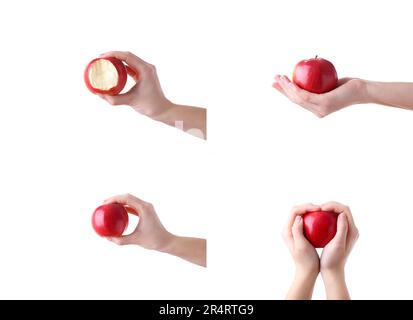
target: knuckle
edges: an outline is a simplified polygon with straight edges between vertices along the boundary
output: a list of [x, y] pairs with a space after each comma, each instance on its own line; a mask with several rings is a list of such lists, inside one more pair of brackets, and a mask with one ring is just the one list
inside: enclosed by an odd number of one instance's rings
[[146, 209], [153, 209], [154, 207], [152, 203], [145, 202], [144, 207], [145, 205]]

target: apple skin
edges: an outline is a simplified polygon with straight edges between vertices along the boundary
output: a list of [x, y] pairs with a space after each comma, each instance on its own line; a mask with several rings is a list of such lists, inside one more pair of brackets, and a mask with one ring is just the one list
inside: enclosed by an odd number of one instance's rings
[[333, 64], [327, 60], [321, 58], [315, 57], [316, 58], [300, 61], [296, 66], [293, 73], [293, 82], [299, 87], [305, 90], [313, 93], [320, 94], [328, 92], [334, 89], [338, 86], [338, 78], [336, 70]]
[[325, 211], [306, 212], [303, 216], [304, 230], [304, 234], [308, 241], [316, 248], [324, 248], [334, 237], [336, 233], [337, 229], [337, 222], [338, 214], [333, 212]]
[[127, 227], [129, 219], [128, 214], [126, 210], [123, 205], [116, 203], [111, 204], [106, 204], [98, 207], [94, 212], [92, 216], [92, 225], [94, 229], [97, 234], [103, 237], [120, 237]]
[[[126, 84], [127, 80], [127, 73], [126, 68], [122, 61], [116, 58], [112, 57], [105, 58], [97, 58], [91, 61], [87, 66], [84, 73], [84, 80], [87, 87], [92, 93], [97, 94], [117, 95], [122, 91]], [[102, 59], [107, 60], [111, 62], [116, 69], [118, 74], [118, 82], [116, 86], [108, 90], [101, 90], [92, 86], [90, 82], [89, 75], [90, 69], [95, 62]]]

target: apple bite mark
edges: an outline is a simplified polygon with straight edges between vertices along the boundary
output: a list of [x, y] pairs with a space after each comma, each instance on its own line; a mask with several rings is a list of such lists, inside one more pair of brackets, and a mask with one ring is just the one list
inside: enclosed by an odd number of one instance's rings
[[90, 83], [93, 88], [100, 90], [105, 90], [103, 91], [109, 90], [117, 86], [119, 78], [117, 70], [111, 61], [104, 59], [98, 59], [91, 65], [89, 71], [89, 75], [88, 73]]
[[92, 93], [97, 94], [117, 95], [122, 91], [126, 84], [127, 80], [127, 73], [126, 68], [122, 61], [116, 58], [110, 57], [106, 58], [98, 58], [91, 61], [86, 68], [84, 75], [85, 84]]

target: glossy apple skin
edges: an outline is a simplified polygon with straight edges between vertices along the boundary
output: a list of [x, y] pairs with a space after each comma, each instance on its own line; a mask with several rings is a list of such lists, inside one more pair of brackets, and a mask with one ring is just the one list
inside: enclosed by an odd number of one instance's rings
[[307, 212], [303, 217], [304, 227], [304, 235], [315, 248], [324, 248], [334, 237], [336, 233], [337, 229], [337, 221], [338, 215], [333, 212], [323, 211]]
[[97, 234], [104, 237], [120, 237], [127, 227], [128, 223], [128, 214], [125, 208], [120, 204], [114, 203], [100, 206], [94, 212], [92, 216], [92, 225]]
[[338, 86], [338, 78], [336, 70], [333, 64], [327, 60], [320, 58], [316, 57], [316, 58], [300, 61], [296, 66], [293, 73], [293, 81], [296, 85], [305, 90], [313, 93], [320, 94], [328, 92], [334, 89]]
[[[97, 94], [117, 95], [122, 91], [126, 84], [127, 80], [127, 73], [126, 68], [122, 61], [116, 58], [109, 57], [107, 58], [98, 58], [91, 61], [87, 66], [84, 73], [84, 80], [87, 87], [92, 93]], [[117, 71], [118, 75], [118, 82], [116, 86], [108, 90], [101, 90], [93, 87], [90, 82], [89, 76], [89, 72], [91, 67], [94, 63], [101, 59], [108, 60], [113, 64]]]

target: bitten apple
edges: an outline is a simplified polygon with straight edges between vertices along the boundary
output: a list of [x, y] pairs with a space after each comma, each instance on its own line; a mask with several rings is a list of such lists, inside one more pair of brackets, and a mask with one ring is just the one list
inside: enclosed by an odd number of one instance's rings
[[315, 248], [322, 248], [326, 246], [334, 237], [336, 233], [337, 229], [337, 220], [338, 216], [336, 213], [327, 211], [317, 211], [305, 213], [303, 217], [304, 229], [304, 235]]
[[328, 92], [334, 89], [338, 86], [338, 78], [336, 70], [333, 64], [327, 60], [321, 58], [315, 57], [316, 58], [300, 61], [296, 66], [293, 73], [293, 82], [299, 87], [310, 92], [320, 94]]
[[126, 68], [122, 61], [116, 58], [109, 57], [107, 58], [98, 58], [91, 61], [86, 68], [84, 74], [84, 78], [86, 85], [91, 92], [95, 94], [99, 93], [100, 94], [116, 95], [120, 93], [126, 85], [127, 79], [127, 73]]
[[108, 237], [116, 237], [121, 236], [127, 227], [129, 221], [127, 212], [123, 205], [115, 203], [99, 206], [94, 212], [92, 216], [92, 225], [97, 234], [101, 236]]

